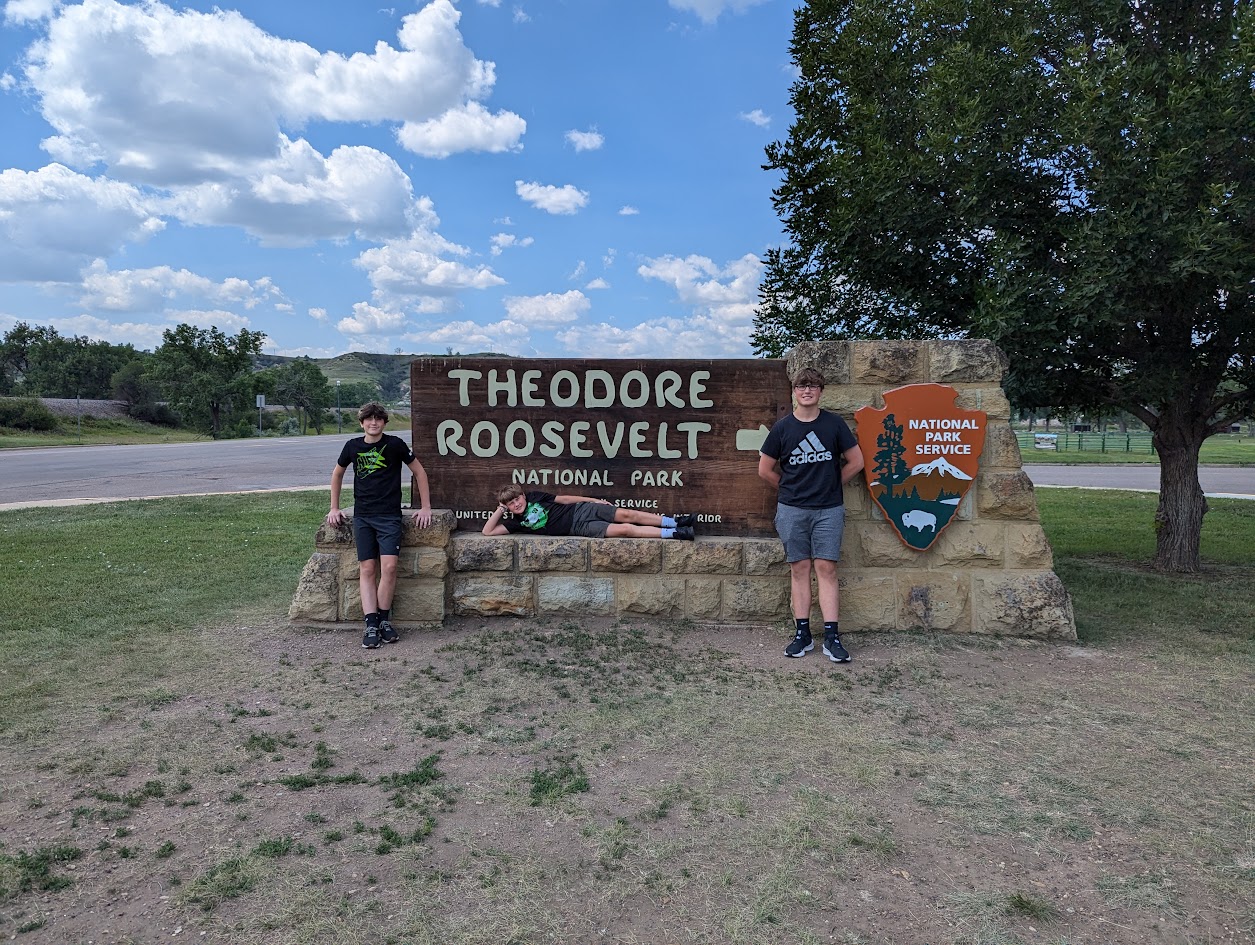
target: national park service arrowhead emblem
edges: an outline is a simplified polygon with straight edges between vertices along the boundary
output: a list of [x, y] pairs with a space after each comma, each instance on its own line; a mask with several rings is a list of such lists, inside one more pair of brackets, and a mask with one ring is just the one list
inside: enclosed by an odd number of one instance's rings
[[975, 481], [984, 444], [987, 419], [985, 412], [955, 407], [958, 392], [952, 387], [933, 383], [909, 385], [884, 393], [885, 408], [862, 407], [855, 412], [860, 449], [863, 453], [869, 492], [905, 545], [920, 552], [928, 549], [952, 520], [962, 500]]

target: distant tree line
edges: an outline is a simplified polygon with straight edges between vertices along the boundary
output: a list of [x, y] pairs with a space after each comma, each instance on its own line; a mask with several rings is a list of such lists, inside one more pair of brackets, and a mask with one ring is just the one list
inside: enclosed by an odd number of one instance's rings
[[[261, 370], [255, 369], [266, 335], [244, 329], [231, 336], [214, 326], [206, 330], [185, 323], [163, 332], [162, 343], [152, 353], [81, 336], [63, 336], [54, 328], [19, 322], [0, 339], [0, 396], [22, 398], [62, 398], [111, 399], [126, 402], [128, 414], [138, 420], [199, 430], [217, 438], [257, 434], [256, 396], [264, 393], [268, 403], [282, 405], [292, 410], [290, 432], [320, 431], [335, 419], [327, 412], [338, 403], [348, 409], [380, 396], [377, 386], [363, 381], [334, 386], [311, 359], [301, 358]], [[3, 418], [37, 417], [37, 411], [10, 409]]]

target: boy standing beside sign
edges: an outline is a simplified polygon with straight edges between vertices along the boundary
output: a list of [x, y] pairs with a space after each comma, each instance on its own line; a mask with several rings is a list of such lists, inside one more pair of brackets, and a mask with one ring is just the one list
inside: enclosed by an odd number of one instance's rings
[[819, 371], [806, 367], [793, 378], [794, 411], [774, 425], [760, 449], [758, 476], [779, 490], [775, 523], [790, 565], [791, 601], [796, 626], [794, 638], [784, 650], [787, 657], [802, 657], [814, 647], [810, 627], [812, 569], [815, 574], [824, 626], [823, 652], [834, 662], [850, 662], [850, 656], [839, 637], [839, 591], [837, 577], [844, 523], [843, 486], [863, 469], [864, 459], [855, 437], [842, 417], [818, 407], [826, 381]]
[[353, 527], [359, 562], [359, 586], [366, 627], [362, 642], [362, 648], [377, 648], [381, 642], [396, 643], [398, 635], [389, 618], [396, 583], [403, 526], [401, 468], [408, 467], [414, 475], [420, 498], [420, 507], [416, 519], [420, 527], [428, 527], [432, 517], [429, 482], [424, 468], [403, 439], [384, 433], [389, 413], [381, 404], [369, 402], [357, 413], [364, 435], [345, 442], [331, 477], [331, 509], [326, 518], [328, 525], [339, 526], [345, 517], [338, 504], [344, 476], [350, 466], [354, 471]]

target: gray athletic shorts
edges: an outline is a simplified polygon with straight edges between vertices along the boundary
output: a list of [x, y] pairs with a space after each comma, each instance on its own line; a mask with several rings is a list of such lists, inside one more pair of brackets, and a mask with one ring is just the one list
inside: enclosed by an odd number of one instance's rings
[[792, 563], [811, 558], [839, 562], [843, 534], [845, 511], [843, 505], [824, 509], [807, 509], [778, 504], [774, 523], [785, 548], [787, 562]]
[[605, 537], [608, 525], [614, 522], [616, 508], [612, 505], [589, 502], [575, 503], [571, 533], [576, 536], [591, 538], [601, 538]]

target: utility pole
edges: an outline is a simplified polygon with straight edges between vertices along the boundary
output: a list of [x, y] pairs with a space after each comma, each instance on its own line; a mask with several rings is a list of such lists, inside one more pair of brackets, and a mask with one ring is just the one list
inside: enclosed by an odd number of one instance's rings
[[337, 379], [336, 382], [336, 403], [337, 425], [337, 434], [342, 433], [342, 416], [340, 408], [340, 390], [341, 380]]

